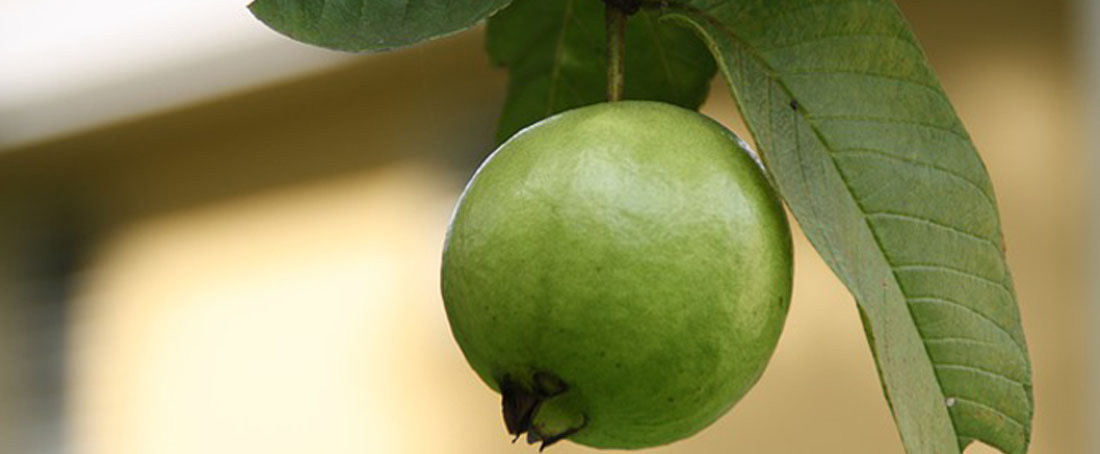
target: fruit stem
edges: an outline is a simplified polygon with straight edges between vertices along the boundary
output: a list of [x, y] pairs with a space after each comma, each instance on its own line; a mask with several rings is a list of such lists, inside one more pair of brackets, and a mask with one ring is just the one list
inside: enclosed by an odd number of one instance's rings
[[605, 18], [608, 50], [607, 81], [607, 98], [609, 102], [621, 101], [623, 94], [625, 63], [625, 34], [628, 15], [635, 11], [630, 11], [623, 0], [605, 0]]

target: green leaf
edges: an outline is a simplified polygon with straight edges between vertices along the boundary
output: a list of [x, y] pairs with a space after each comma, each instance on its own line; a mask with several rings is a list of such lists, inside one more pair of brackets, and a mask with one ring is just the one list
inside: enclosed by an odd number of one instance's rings
[[469, 27], [507, 5], [512, 0], [255, 0], [248, 6], [252, 13], [271, 28], [296, 40], [331, 49], [356, 52], [377, 51], [413, 44], [459, 31]]
[[[603, 2], [596, 0], [516, 0], [511, 6], [491, 18], [488, 23], [488, 50], [496, 64], [510, 68], [510, 86], [498, 129], [498, 141], [503, 141], [522, 128], [558, 112], [606, 100], [606, 35]], [[630, 17], [627, 25], [624, 98], [662, 101], [695, 110], [703, 102], [709, 89], [709, 82], [716, 70], [714, 62], [706, 47], [690, 29], [658, 21], [657, 13], [642, 11]]]
[[663, 18], [693, 25], [711, 47], [777, 187], [812, 243], [856, 298], [883, 384], [905, 447], [911, 453], [956, 453], [976, 439], [1010, 454], [1027, 452], [1033, 409], [1030, 366], [1010, 274], [1005, 261], [997, 207], [986, 169], [900, 12], [890, 0], [687, 0], [665, 4]]

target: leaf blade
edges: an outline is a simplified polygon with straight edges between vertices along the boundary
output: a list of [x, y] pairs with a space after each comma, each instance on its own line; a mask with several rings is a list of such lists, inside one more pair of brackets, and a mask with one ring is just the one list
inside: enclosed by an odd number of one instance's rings
[[813, 2], [798, 0], [736, 2], [691, 0], [669, 5], [665, 17], [686, 22], [706, 36], [776, 184], [815, 247], [857, 299], [887, 396], [908, 452], [957, 452], [976, 438], [1011, 454], [1026, 452], [1033, 408], [1029, 361], [1007, 265], [992, 186], [983, 164], [896, 6], [887, 0]]
[[[606, 38], [603, 3], [595, 0], [518, 0], [489, 20], [487, 48], [495, 63], [510, 70], [509, 91], [498, 129], [497, 139], [500, 143], [524, 127], [553, 114], [573, 108], [606, 101]], [[626, 39], [625, 99], [640, 99], [662, 101], [695, 110], [703, 102], [716, 69], [712, 58], [702, 43], [690, 30], [659, 21], [656, 13], [641, 11], [629, 18]]]
[[254, 0], [248, 7], [253, 15], [273, 29], [295, 40], [331, 49], [354, 52], [380, 51], [404, 46], [454, 33], [469, 27], [509, 4], [511, 0], [396, 0], [379, 1], [365, 0]]

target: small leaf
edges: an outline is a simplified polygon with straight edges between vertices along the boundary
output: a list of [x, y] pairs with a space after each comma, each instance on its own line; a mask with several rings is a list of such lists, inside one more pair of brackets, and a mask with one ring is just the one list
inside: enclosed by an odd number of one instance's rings
[[259, 0], [255, 0], [248, 6], [252, 13], [271, 28], [296, 40], [331, 49], [355, 52], [378, 51], [412, 44], [456, 32], [469, 27], [507, 5], [512, 0]]
[[[509, 91], [498, 129], [498, 141], [503, 141], [522, 128], [558, 112], [606, 100], [606, 35], [603, 2], [596, 0], [516, 0], [511, 6], [491, 18], [488, 23], [488, 50], [495, 62], [510, 69]], [[716, 71], [713, 59], [700, 39], [688, 28], [659, 22], [655, 13], [642, 11], [629, 18], [626, 39], [625, 98], [663, 101], [692, 109], [697, 109], [707, 95], [710, 80]]]
[[899, 11], [890, 0], [687, 0], [664, 5], [664, 18], [689, 23], [708, 41], [780, 192], [812, 243], [856, 298], [883, 384], [905, 447], [909, 453], [956, 453], [976, 439], [1010, 454], [1027, 452], [1033, 409], [1030, 366], [1010, 274], [1005, 261], [997, 207], [987, 170]]

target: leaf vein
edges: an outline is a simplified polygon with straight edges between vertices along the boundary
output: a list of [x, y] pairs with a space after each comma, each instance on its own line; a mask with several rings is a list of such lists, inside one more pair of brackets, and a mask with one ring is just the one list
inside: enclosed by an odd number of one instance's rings
[[1013, 423], [1026, 432], [1026, 425], [1019, 420], [990, 405], [962, 397], [954, 396], [953, 397], [956, 401], [984, 408], [1001, 416]]
[[999, 253], [1001, 249], [992, 239], [943, 223], [920, 217], [896, 212], [882, 211], [867, 212], [865, 216], [876, 218], [892, 219], [926, 225], [950, 231], [969, 238], [983, 242], [991, 247]]
[[947, 126], [917, 121], [909, 119], [882, 117], [851, 115], [820, 115], [818, 116], [807, 116], [807, 120], [812, 121], [839, 121], [862, 122], [908, 125], [922, 127], [947, 133], [961, 139], [965, 142], [969, 142], [970, 138], [966, 134], [962, 133], [957, 130]]
[[900, 37], [895, 34], [875, 33], [838, 33], [834, 34], [828, 34], [814, 35], [808, 39], [786, 43], [766, 48], [757, 49], [762, 53], [767, 54], [782, 50], [808, 45], [819, 44], [827, 41], [849, 39], [856, 38], [860, 39], [875, 38], [880, 38], [901, 43], [919, 52], [919, 47], [911, 41]]
[[820, 75], [855, 75], [888, 80], [909, 84], [927, 90], [945, 101], [949, 101], [945, 93], [936, 85], [928, 82], [886, 73], [866, 71], [859, 71], [852, 69], [822, 68], [798, 68], [780, 71], [785, 75], [807, 76]]
[[1023, 348], [1013, 335], [1002, 325], [990, 316], [976, 309], [957, 301], [947, 298], [931, 296], [916, 296], [907, 298], [908, 303], [913, 304], [939, 304], [952, 306], [962, 309], [971, 313], [986, 321], [1007, 337], [1017, 348], [1018, 352], [1022, 358], [1026, 359]]
[[[860, 4], [874, 6], [878, 6], [875, 2], [864, 0], [838, 0], [826, 1], [822, 0], [792, 8], [774, 10], [773, 14], [754, 16], [752, 21], [760, 23], [770, 23], [774, 24], [782, 22], [781, 18], [788, 16], [795, 16], [810, 10], [825, 7], [833, 7]], [[698, 12], [713, 14], [718, 11], [723, 7], [738, 4], [743, 2], [718, 1], [711, 7], [698, 9]], [[737, 11], [736, 15], [728, 19], [728, 22], [735, 24], [740, 22], [753, 7], [746, 5]]]
[[934, 367], [951, 370], [965, 371], [966, 372], [981, 375], [1000, 380], [1007, 381], [1022, 388], [1024, 387], [1024, 383], [1018, 380], [998, 372], [992, 371], [977, 367], [963, 364], [947, 363], [936, 363]]
[[923, 339], [926, 344], [933, 343], [965, 343], [990, 346], [997, 346], [1001, 344], [994, 342], [964, 337], [927, 337]]
[[946, 168], [912, 159], [899, 156], [880, 149], [870, 148], [846, 148], [831, 151], [835, 154], [870, 154], [879, 156], [885, 159], [890, 159], [911, 164], [911, 165], [923, 167], [937, 171], [959, 180], [977, 189], [996, 213], [996, 205], [991, 195], [980, 185], [957, 172]]
[[1004, 291], [1011, 298], [1012, 295], [1008, 288], [1003, 281], [999, 281], [983, 276], [977, 274], [970, 271], [941, 264], [931, 263], [906, 263], [902, 264], [891, 264], [896, 271], [905, 272], [912, 272], [910, 271], [923, 272], [934, 271], [948, 273], [970, 278], [992, 285]]

